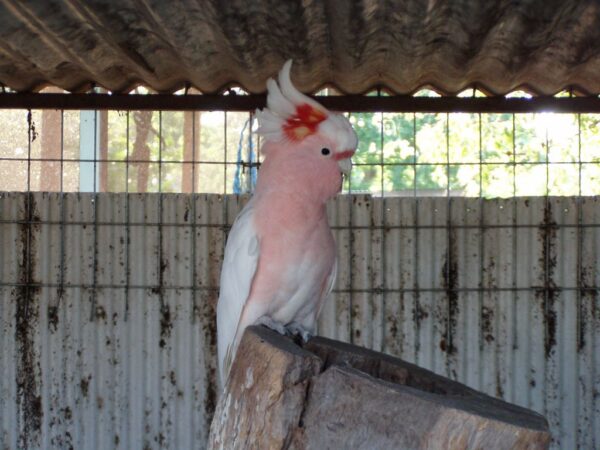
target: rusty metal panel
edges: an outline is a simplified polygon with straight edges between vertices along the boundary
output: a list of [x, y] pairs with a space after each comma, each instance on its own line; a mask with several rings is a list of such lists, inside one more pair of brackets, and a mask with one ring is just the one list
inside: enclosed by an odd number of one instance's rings
[[[347, 338], [356, 343], [397, 355], [490, 394], [538, 411], [547, 416], [553, 431], [553, 448], [597, 448], [600, 379], [597, 353], [600, 334], [599, 295], [600, 236], [598, 198], [541, 197], [485, 200], [476, 198], [377, 198], [354, 196], [351, 201], [341, 197], [329, 208], [331, 224], [336, 227], [341, 267], [334, 301], [325, 306], [320, 322], [320, 332], [330, 337]], [[340, 209], [352, 204], [351, 211]]]
[[[0, 379], [0, 442], [3, 448], [202, 448], [216, 400], [214, 307], [224, 232], [222, 226], [192, 227], [194, 223], [220, 224], [223, 218], [222, 197], [178, 196], [55, 194], [3, 194], [0, 202], [2, 237], [1, 259], [3, 270], [0, 310], [3, 375]], [[202, 269], [193, 274], [193, 254], [202, 262]], [[196, 289], [192, 289], [192, 275], [197, 277]], [[27, 198], [31, 214], [27, 220]], [[24, 266], [23, 255], [30, 256]], [[31, 276], [24, 270], [30, 266]]]
[[[0, 381], [0, 447], [5, 448], [203, 448], [216, 398], [215, 311], [220, 267], [227, 230], [248, 197], [209, 195], [3, 193], [0, 197]], [[327, 206], [338, 247], [339, 265], [337, 285], [319, 320], [320, 334], [391, 353], [498, 397], [536, 410], [548, 416], [554, 437], [553, 448], [596, 449], [600, 443], [600, 237], [600, 199], [593, 197], [570, 198], [546, 197], [485, 200], [477, 198], [376, 197], [357, 195], [341, 196]]]

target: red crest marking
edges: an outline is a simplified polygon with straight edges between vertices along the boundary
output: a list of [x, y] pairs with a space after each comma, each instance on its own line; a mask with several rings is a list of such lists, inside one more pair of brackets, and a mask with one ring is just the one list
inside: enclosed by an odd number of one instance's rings
[[310, 135], [315, 133], [319, 124], [327, 118], [326, 114], [308, 104], [302, 104], [296, 107], [296, 114], [288, 118], [283, 126], [284, 132], [288, 138], [294, 141], [299, 141]]

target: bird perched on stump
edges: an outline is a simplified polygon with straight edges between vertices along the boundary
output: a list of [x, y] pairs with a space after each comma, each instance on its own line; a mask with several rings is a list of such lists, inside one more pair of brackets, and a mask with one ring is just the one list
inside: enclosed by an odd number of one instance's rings
[[351, 168], [351, 158], [357, 147], [357, 137], [348, 119], [342, 115], [330, 112], [317, 102], [299, 92], [290, 81], [291, 59], [284, 64], [277, 81], [268, 79], [267, 107], [256, 111], [259, 126], [257, 133], [263, 137], [262, 153], [265, 158], [260, 170], [254, 194], [235, 220], [227, 241], [220, 281], [220, 292], [217, 309], [218, 352], [220, 383], [224, 386], [240, 340], [246, 327], [255, 324], [263, 324], [283, 334], [298, 334], [306, 341], [315, 331], [318, 314], [335, 281], [336, 273], [336, 255], [334, 239], [326, 218], [326, 202], [341, 190], [343, 174], [348, 174]]

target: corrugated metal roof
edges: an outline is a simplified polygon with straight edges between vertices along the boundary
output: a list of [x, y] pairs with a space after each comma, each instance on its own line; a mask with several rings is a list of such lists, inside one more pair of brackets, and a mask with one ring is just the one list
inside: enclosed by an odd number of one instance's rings
[[155, 1], [149, 0], [3, 0], [0, 5], [0, 83], [19, 91], [31, 91], [50, 84], [72, 91], [86, 91], [94, 84], [115, 92], [125, 92], [140, 83], [160, 92], [172, 92], [188, 84], [206, 93], [219, 92], [228, 85], [240, 85], [252, 93], [264, 92], [266, 79], [276, 73], [286, 59], [295, 58], [293, 78], [302, 90], [312, 92], [325, 85], [334, 85], [346, 93], [362, 93], [378, 85], [385, 86], [394, 93], [410, 93], [428, 84], [450, 95], [475, 84], [490, 93], [501, 94], [525, 87], [533, 93], [552, 94], [569, 87], [587, 94], [600, 94], [600, 4], [599, 0], [465, 1], [456, 2], [409, 0], [318, 1], [240, 0], [217, 1], [201, 0]]

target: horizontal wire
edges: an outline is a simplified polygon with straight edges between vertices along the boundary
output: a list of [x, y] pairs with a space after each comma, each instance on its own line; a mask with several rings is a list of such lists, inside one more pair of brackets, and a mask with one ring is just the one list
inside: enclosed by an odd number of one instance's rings
[[[386, 230], [445, 229], [451, 228], [455, 230], [468, 229], [521, 229], [526, 228], [535, 230], [550, 228], [557, 230], [561, 229], [584, 228], [593, 229], [600, 228], [600, 223], [591, 223], [587, 224], [569, 223], [561, 224], [544, 222], [536, 224], [514, 224], [510, 223], [502, 224], [489, 224], [457, 225], [451, 224], [449, 228], [448, 224], [432, 225], [423, 224], [413, 225], [331, 225], [330, 228], [334, 230]], [[25, 225], [43, 225], [60, 226], [64, 225], [77, 226], [94, 226], [117, 227], [131, 226], [136, 227], [171, 227], [178, 228], [182, 227], [199, 228], [215, 228], [225, 230], [229, 230], [233, 224], [211, 223], [190, 223], [168, 222], [129, 222], [79, 221], [36, 221], [4, 219], [0, 219], [0, 224]]]
[[[206, 164], [221, 165], [237, 165], [243, 163], [247, 165], [250, 164], [245, 162], [220, 161], [198, 160], [194, 161], [155, 159], [132, 159], [128, 160], [104, 158], [103, 159], [83, 158], [48, 158], [34, 157], [30, 158], [22, 157], [14, 157], [0, 156], [0, 161], [33, 162], [45, 162], [82, 163], [111, 163], [127, 165], [128, 164], [161, 164], [198, 165]], [[260, 163], [251, 163], [254, 165], [260, 165]]]
[[[333, 289], [332, 293], [342, 294], [347, 293], [381, 294], [396, 293], [420, 293], [424, 292], [437, 293], [457, 292], [458, 293], [476, 293], [523, 292], [542, 292], [546, 291], [553, 292], [588, 292], [593, 293], [600, 292], [600, 287], [596, 286], [556, 286], [532, 285], [534, 286], [488, 287], [453, 287], [449, 288], [437, 287], [401, 288], [341, 289]], [[27, 286], [31, 288], [72, 289], [96, 290], [101, 289], [123, 289], [154, 290], [158, 288], [169, 290], [184, 290], [207, 291], [214, 292], [219, 290], [219, 286], [211, 286], [156, 284], [143, 285], [129, 284], [106, 284], [100, 283], [96, 284], [76, 283], [36, 283], [35, 281], [30, 283], [10, 282], [0, 281], [0, 287], [8, 287], [15, 288]]]
[[[75, 163], [97, 163], [132, 164], [150, 164], [157, 163], [161, 164], [186, 165], [236, 165], [240, 164], [248, 166], [250, 165], [259, 167], [261, 163], [248, 163], [244, 161], [237, 162], [227, 161], [216, 161], [202, 160], [190, 161], [180, 160], [138, 159], [134, 160], [112, 159], [104, 159], [46, 158], [36, 157], [32, 158], [20, 157], [12, 157], [0, 156], [0, 161], [17, 162], [52, 162]], [[531, 161], [527, 160], [521, 161], [485, 160], [481, 162], [477, 161], [450, 161], [450, 166], [456, 166], [503, 165], [508, 166], [557, 164], [555, 165], [596, 165], [600, 164], [600, 159], [596, 160], [587, 160], [581, 161], [577, 160], [567, 161], [545, 161], [547, 160]], [[447, 166], [448, 162], [432, 162], [429, 161], [425, 162], [382, 162], [375, 163], [353, 162], [352, 166], [361, 167], [366, 166], [370, 167], [403, 166], [409, 167], [416, 166]]]

